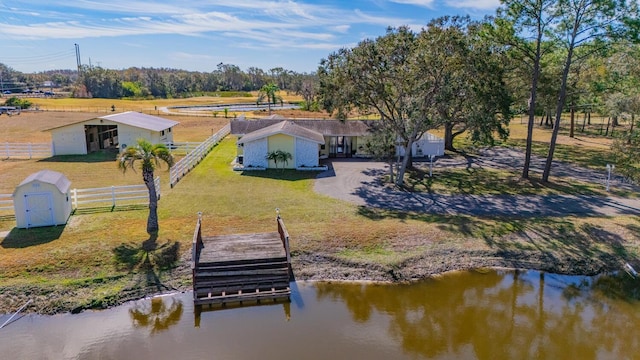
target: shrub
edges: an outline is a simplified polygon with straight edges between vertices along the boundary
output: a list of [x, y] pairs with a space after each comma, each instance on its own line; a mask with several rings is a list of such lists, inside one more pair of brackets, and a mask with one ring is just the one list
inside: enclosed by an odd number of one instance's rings
[[29, 100], [25, 99], [21, 99], [17, 97], [11, 97], [5, 101], [5, 106], [14, 106], [22, 108], [20, 109], [25, 109], [30, 108], [32, 104]]

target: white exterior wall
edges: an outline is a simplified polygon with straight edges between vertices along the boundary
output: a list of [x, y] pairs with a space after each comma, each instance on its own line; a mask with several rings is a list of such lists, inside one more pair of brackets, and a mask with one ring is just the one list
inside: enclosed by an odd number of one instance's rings
[[[425, 135], [412, 144], [412, 157], [438, 156], [444, 156], [444, 139], [430, 133], [425, 133]], [[403, 146], [398, 146], [397, 148], [396, 155], [403, 156], [405, 152]]]
[[318, 157], [318, 151], [319, 147], [317, 143], [296, 137], [295, 142], [295, 149], [296, 155], [295, 162], [296, 162], [295, 166], [298, 167], [304, 166], [309, 167], [313, 167], [318, 166], [319, 162]]
[[261, 167], [268, 168], [268, 161], [266, 158], [268, 151], [268, 142], [267, 138], [263, 138], [255, 141], [244, 144], [243, 167]]
[[78, 124], [71, 125], [61, 128], [51, 130], [52, 146], [54, 155], [87, 154], [86, 141], [84, 126], [84, 123]]
[[66, 224], [72, 210], [72, 205], [70, 193], [61, 193], [55, 185], [41, 182], [36, 180], [23, 185], [16, 189], [13, 200], [14, 204], [14, 210], [17, 228], [25, 228], [29, 227], [28, 222], [28, 216], [26, 210], [26, 206], [25, 195], [34, 194], [50, 194], [54, 225], [59, 225]]
[[108, 120], [100, 119], [94, 119], [87, 121], [51, 130], [54, 155], [88, 154], [87, 150], [85, 130], [85, 125], [117, 125], [118, 129], [118, 142], [121, 152], [126, 146], [135, 145], [138, 139], [142, 138], [147, 140], [153, 144], [160, 143], [173, 142], [173, 131], [169, 132], [168, 129], [164, 131], [164, 135], [158, 132], [116, 123]]

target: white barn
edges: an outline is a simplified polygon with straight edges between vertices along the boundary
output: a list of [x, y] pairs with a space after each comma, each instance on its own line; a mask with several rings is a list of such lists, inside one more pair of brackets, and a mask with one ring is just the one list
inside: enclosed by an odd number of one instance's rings
[[153, 143], [173, 143], [173, 127], [179, 124], [178, 122], [137, 112], [130, 112], [121, 113], [108, 115], [53, 128], [46, 130], [51, 133], [53, 155], [65, 155], [86, 154], [104, 149], [122, 150], [128, 146], [134, 144], [141, 138]]
[[13, 199], [16, 222], [18, 228], [28, 228], [66, 224], [72, 210], [72, 204], [70, 196], [70, 190], [71, 182], [61, 173], [50, 170], [42, 170], [28, 176], [17, 186], [13, 194]]

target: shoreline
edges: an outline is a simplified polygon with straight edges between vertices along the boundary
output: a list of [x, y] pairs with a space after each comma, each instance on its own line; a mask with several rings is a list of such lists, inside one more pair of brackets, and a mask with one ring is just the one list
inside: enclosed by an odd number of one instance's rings
[[[292, 257], [292, 264], [295, 281], [328, 282], [358, 282], [376, 284], [395, 284], [415, 282], [444, 275], [450, 272], [485, 268], [515, 270], [532, 270], [558, 274], [590, 276], [622, 269], [621, 259], [614, 256], [578, 259], [573, 258], [559, 259], [536, 252], [467, 251], [450, 249], [428, 252], [394, 265], [383, 265], [376, 263], [342, 259], [331, 254], [311, 253], [303, 253]], [[29, 285], [0, 288], [0, 314], [11, 314], [30, 299], [34, 301], [20, 313], [51, 315], [65, 313], [77, 313], [87, 310], [101, 310], [121, 305], [127, 302], [155, 296], [190, 291], [191, 276], [189, 262], [183, 257], [177, 267], [168, 271], [169, 280], [161, 284], [148, 284], [123, 290], [116, 294], [82, 304], [73, 301], [74, 296], [73, 289], [62, 287], [54, 289]]]

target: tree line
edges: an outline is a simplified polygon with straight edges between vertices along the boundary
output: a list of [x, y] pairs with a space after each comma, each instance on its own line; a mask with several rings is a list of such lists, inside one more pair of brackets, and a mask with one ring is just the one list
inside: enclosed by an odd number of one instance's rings
[[[494, 140], [507, 138], [509, 120], [516, 114], [527, 113], [528, 120], [525, 159], [521, 177], [528, 179], [535, 118], [540, 115], [541, 125], [553, 128], [542, 178], [543, 183], [549, 180], [562, 114], [570, 113], [570, 136], [574, 137], [575, 115], [581, 111], [585, 114], [593, 112], [608, 116], [613, 128], [621, 117], [628, 117], [631, 127], [616, 143], [614, 150], [618, 161], [625, 163], [626, 176], [638, 178], [640, 153], [635, 116], [640, 109], [640, 49], [638, 45], [639, 23], [637, 3], [620, 0], [502, 0], [495, 16], [474, 22], [467, 17], [445, 17], [433, 20], [419, 31], [413, 31], [407, 27], [389, 28], [386, 34], [375, 39], [365, 39], [352, 48], [340, 49], [322, 60], [318, 71], [320, 100], [323, 106], [340, 118], [346, 118], [355, 112], [378, 115], [381, 120], [370, 143], [377, 156], [392, 162], [395, 145], [401, 145], [409, 155], [413, 144], [429, 129], [444, 129], [446, 150], [454, 150], [454, 139], [461, 134], [468, 134], [471, 141], [478, 144], [492, 144]], [[406, 156], [397, 170], [396, 185], [403, 185], [405, 170], [411, 166], [411, 156]]]
[[264, 85], [273, 84], [282, 90], [301, 94], [308, 93], [309, 88], [315, 83], [315, 74], [300, 73], [279, 67], [272, 68], [266, 71], [256, 67], [251, 67], [244, 71], [235, 65], [219, 63], [213, 72], [202, 72], [165, 68], [140, 68], [134, 67], [122, 70], [109, 69], [98, 66], [83, 65], [79, 72], [75, 70], [57, 70], [28, 74], [14, 70], [0, 63], [0, 77], [4, 89], [14, 92], [20, 92], [26, 89], [35, 90], [45, 88], [45, 82], [56, 88], [64, 87], [76, 97], [115, 98], [179, 98], [215, 92], [244, 92], [260, 90]]

